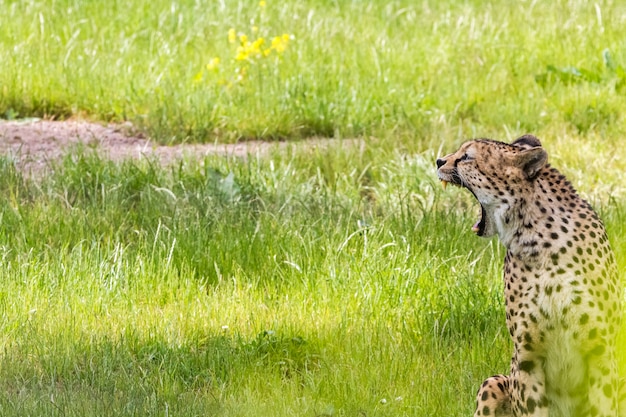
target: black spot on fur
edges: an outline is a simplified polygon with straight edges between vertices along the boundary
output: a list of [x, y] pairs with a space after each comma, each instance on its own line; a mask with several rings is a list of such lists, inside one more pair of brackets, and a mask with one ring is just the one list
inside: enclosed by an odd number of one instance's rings
[[589, 315], [587, 313], [583, 313], [580, 318], [579, 320], [579, 324], [584, 325], [588, 323], [589, 319]]
[[536, 364], [532, 361], [521, 361], [519, 365], [519, 369], [522, 371], [529, 373], [534, 369], [535, 365]]

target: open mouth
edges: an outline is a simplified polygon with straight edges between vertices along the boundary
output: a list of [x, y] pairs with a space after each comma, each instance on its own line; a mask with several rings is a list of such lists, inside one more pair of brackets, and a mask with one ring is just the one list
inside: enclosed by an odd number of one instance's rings
[[486, 215], [485, 210], [481, 203], [481, 213], [480, 218], [472, 227], [472, 231], [476, 233], [479, 236], [483, 236], [485, 229], [485, 225], [486, 225], [485, 221]]
[[[483, 236], [485, 231], [486, 223], [485, 218], [486, 220], [486, 212], [483, 206], [479, 202], [481, 209], [480, 217], [478, 221], [472, 226], [471, 230], [479, 236]], [[448, 184], [450, 184], [467, 189], [473, 194], [477, 201], [478, 201], [473, 191], [466, 186], [460, 181], [457, 182], [455, 177], [453, 181], [449, 181], [441, 179], [442, 187], [443, 185], [444, 190], [446, 189]]]

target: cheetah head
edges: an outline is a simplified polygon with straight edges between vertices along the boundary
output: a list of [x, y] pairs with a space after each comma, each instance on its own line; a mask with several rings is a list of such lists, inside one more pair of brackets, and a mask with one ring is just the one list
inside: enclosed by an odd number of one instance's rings
[[547, 163], [547, 154], [536, 137], [530, 135], [526, 135], [519, 138], [510, 144], [487, 139], [479, 139], [466, 142], [455, 152], [437, 159], [438, 176], [445, 188], [448, 183], [468, 189], [480, 203], [481, 209], [480, 219], [473, 225], [472, 229], [478, 236], [489, 237], [502, 230], [501, 226], [503, 215], [518, 199], [520, 191], [532, 184], [539, 173]]

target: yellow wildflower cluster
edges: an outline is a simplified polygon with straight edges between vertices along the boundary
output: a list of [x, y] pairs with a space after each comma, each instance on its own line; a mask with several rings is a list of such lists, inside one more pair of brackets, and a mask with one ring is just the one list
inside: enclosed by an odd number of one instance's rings
[[[276, 36], [272, 38], [270, 46], [264, 49], [265, 41], [264, 37], [260, 37], [251, 42], [249, 40], [247, 35], [241, 34], [239, 37], [240, 44], [237, 48], [236, 53], [235, 60], [239, 61], [255, 59], [267, 57], [273, 53], [281, 54], [286, 50], [291, 37], [288, 33], [281, 36]], [[229, 30], [229, 40], [231, 39]]]
[[[233, 59], [227, 61], [234, 63], [236, 67], [234, 72], [235, 78], [231, 81], [239, 82], [243, 81], [247, 76], [250, 65], [268, 58], [273, 55], [278, 57], [286, 51], [293, 36], [287, 33], [269, 38], [269, 42], [260, 34], [264, 31], [256, 25], [251, 26], [252, 39], [245, 33], [239, 32], [234, 28], [229, 29], [227, 35], [228, 42], [231, 46]], [[221, 66], [222, 60], [218, 57], [214, 57], [194, 78], [195, 83], [202, 82], [205, 72], [221, 74], [223, 72]], [[230, 86], [233, 83], [226, 78], [218, 79], [218, 84]], [[262, 0], [258, 3], [261, 10], [261, 22], [263, 19], [263, 12], [266, 5], [266, 1]]]

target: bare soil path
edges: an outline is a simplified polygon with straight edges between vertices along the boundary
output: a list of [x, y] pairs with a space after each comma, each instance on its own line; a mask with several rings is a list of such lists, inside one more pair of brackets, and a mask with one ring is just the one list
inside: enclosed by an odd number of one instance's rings
[[[16, 121], [0, 121], [0, 156], [7, 155], [15, 159], [18, 166], [26, 172], [39, 172], [49, 167], [50, 163], [75, 150], [81, 145], [93, 148], [102, 155], [116, 161], [132, 158], [148, 157], [157, 159], [164, 165], [184, 157], [194, 157], [199, 159], [210, 154], [244, 157], [251, 154], [266, 153], [273, 149], [296, 145], [295, 143], [254, 141], [235, 144], [187, 144], [164, 146], [151, 141], [143, 135], [135, 132], [131, 124], [111, 125], [106, 126], [83, 121], [51, 121], [31, 119]], [[307, 146], [327, 146], [338, 140], [318, 139], [306, 140]], [[343, 145], [353, 142], [343, 140]]]

